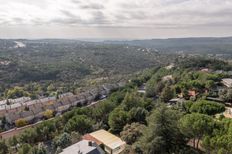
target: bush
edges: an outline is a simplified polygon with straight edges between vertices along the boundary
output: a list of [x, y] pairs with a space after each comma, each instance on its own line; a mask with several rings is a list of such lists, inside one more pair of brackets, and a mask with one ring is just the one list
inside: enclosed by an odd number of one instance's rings
[[16, 120], [15, 124], [17, 128], [18, 127], [22, 127], [27, 125], [28, 123], [26, 120], [21, 118], [21, 119]]
[[62, 134], [54, 139], [53, 143], [55, 147], [58, 147], [65, 148], [70, 145], [72, 144], [72, 142], [70, 134], [69, 134], [65, 132], [65, 133]]
[[46, 110], [43, 114], [46, 119], [49, 119], [53, 117], [53, 111], [48, 109], [49, 110]]
[[190, 109], [190, 112], [195, 112], [205, 114], [212, 115], [216, 115], [214, 114], [220, 113], [224, 111], [225, 111], [225, 106], [226, 105], [222, 104], [216, 102], [204, 100], [199, 100], [201, 101], [197, 101], [195, 104], [194, 102]]
[[90, 132], [92, 130], [93, 122], [91, 119], [84, 115], [77, 115], [75, 116], [69, 120], [65, 126], [65, 131], [70, 132], [74, 131], [78, 131], [79, 133], [84, 134]]

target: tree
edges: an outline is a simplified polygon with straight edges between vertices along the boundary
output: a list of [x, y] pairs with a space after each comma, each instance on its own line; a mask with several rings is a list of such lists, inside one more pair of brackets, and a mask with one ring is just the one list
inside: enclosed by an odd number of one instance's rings
[[217, 153], [228, 154], [232, 153], [231, 145], [232, 145], [232, 124], [232, 120], [230, 119], [224, 118], [220, 121], [215, 121], [215, 124], [214, 129], [212, 134], [205, 134], [202, 140], [202, 145], [205, 150], [206, 148], [206, 152], [209, 153]]
[[163, 102], [167, 102], [174, 97], [174, 91], [172, 87], [165, 86], [165, 87], [162, 91], [160, 97]]
[[141, 107], [136, 107], [138, 108], [132, 108], [129, 112], [130, 120], [133, 122], [147, 123], [146, 122], [145, 120], [148, 113], [149, 112], [145, 109]]
[[34, 146], [31, 150], [31, 154], [48, 154], [47, 150], [43, 143], [39, 143], [38, 146]]
[[212, 89], [215, 85], [213, 80], [207, 80], [205, 86], [207, 89]]
[[22, 87], [16, 87], [18, 86], [14, 87], [13, 89], [9, 89], [6, 94], [7, 99], [8, 98], [12, 98], [13, 99], [25, 96], [29, 96], [29, 93], [25, 91], [24, 91]]
[[97, 105], [97, 106], [93, 111], [93, 113], [95, 120], [100, 122], [101, 120], [103, 123], [107, 123], [108, 117], [110, 112], [115, 108], [115, 104], [113, 102], [107, 101], [102, 101], [102, 102]]
[[131, 123], [133, 124], [128, 124], [125, 126], [124, 126], [123, 130], [120, 134], [120, 135], [122, 139], [122, 140], [126, 141], [127, 144], [131, 145], [137, 141], [139, 137], [143, 136], [142, 135], [142, 131], [143, 131], [145, 127], [146, 126], [138, 123]]
[[32, 149], [31, 145], [29, 144], [24, 144], [19, 148], [18, 153], [21, 154], [30, 154], [30, 153]]
[[11, 137], [13, 138], [9, 138], [8, 142], [10, 146], [14, 147], [15, 148], [18, 143], [18, 141], [16, 137], [16, 136]]
[[185, 145], [186, 141], [185, 142], [184, 138], [180, 132], [178, 126], [178, 121], [181, 115], [178, 111], [170, 109], [163, 105], [161, 105], [154, 110], [147, 120], [148, 125], [143, 131], [143, 135], [136, 145], [135, 151], [139, 152], [150, 153], [178, 153], [178, 151], [180, 147]]
[[232, 89], [228, 89], [226, 95], [226, 101], [231, 102], [232, 102]]
[[72, 133], [71, 131], [71, 138], [72, 144], [74, 144], [81, 140], [81, 135], [77, 132], [73, 131]]
[[8, 147], [4, 140], [0, 140], [0, 154], [7, 154], [8, 152]]
[[38, 138], [39, 134], [37, 134], [36, 130], [32, 128], [28, 128], [30, 129], [26, 129], [23, 133], [19, 135], [19, 141], [22, 143], [36, 143], [37, 139], [37, 136]]
[[22, 127], [27, 125], [28, 123], [25, 119], [21, 118], [17, 120], [16, 121], [15, 123], [16, 127]]
[[149, 80], [146, 84], [146, 95], [149, 97], [153, 97], [153, 96], [157, 95], [156, 92], [155, 86], [156, 84], [155, 80]]
[[68, 132], [77, 131], [82, 134], [84, 134], [90, 132], [92, 129], [93, 121], [88, 117], [84, 115], [77, 115], [73, 117], [66, 123], [64, 130]]
[[43, 113], [43, 114], [46, 119], [49, 119], [53, 117], [53, 111], [48, 109]]
[[53, 121], [54, 120], [49, 120], [51, 121], [45, 121], [38, 125], [35, 129], [37, 134], [42, 134], [44, 135], [39, 135], [37, 136], [37, 140], [41, 142], [44, 141], [52, 139], [54, 137], [54, 133], [58, 130], [57, 129]]
[[72, 142], [70, 134], [69, 134], [65, 132], [65, 133], [62, 134], [56, 137], [55, 138], [53, 142], [54, 146], [57, 147], [61, 147], [62, 149], [67, 147], [68, 146], [72, 144]]
[[119, 107], [115, 109], [110, 113], [109, 117], [109, 121], [108, 121], [110, 128], [111, 131], [116, 133], [120, 133], [125, 125], [126, 125], [129, 120], [129, 117], [128, 112], [125, 111]]
[[219, 98], [223, 100], [223, 101], [232, 102], [232, 89], [231, 88], [229, 89], [223, 89], [218, 92]]
[[216, 115], [214, 114], [220, 113], [224, 111], [225, 111], [225, 105], [223, 104], [211, 101], [203, 100], [199, 100], [201, 101], [198, 101], [194, 103], [193, 104], [190, 109], [190, 112], [195, 112], [205, 114], [212, 115]]
[[132, 91], [134, 92], [127, 93], [122, 103], [123, 104], [123, 108], [127, 111], [128, 111], [132, 108], [134, 107], [138, 107], [143, 105], [143, 100], [137, 93], [137, 91]]
[[51, 84], [47, 87], [47, 91], [51, 93], [52, 92], [56, 90], [55, 86], [52, 84]]
[[199, 142], [202, 138], [204, 135], [211, 134], [213, 130], [215, 124], [214, 120], [210, 116], [198, 113], [191, 113], [193, 114], [188, 114], [184, 116], [179, 120], [179, 124], [180, 130], [189, 140], [192, 139], [193, 139], [193, 143], [195, 148], [198, 148], [199, 144]]

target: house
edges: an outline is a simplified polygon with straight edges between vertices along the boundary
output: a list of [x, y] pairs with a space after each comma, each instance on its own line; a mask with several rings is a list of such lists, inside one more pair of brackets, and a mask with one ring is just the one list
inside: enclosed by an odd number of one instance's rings
[[113, 87], [111, 85], [107, 84], [108, 85], [103, 85], [103, 87], [105, 91], [105, 93], [106, 95], [110, 93]]
[[16, 121], [17, 120], [21, 118], [19, 113], [15, 112], [11, 112], [5, 115], [5, 116], [7, 123], [12, 124], [14, 124]]
[[60, 100], [62, 104], [63, 111], [65, 111], [70, 110], [68, 109], [72, 106], [72, 102], [68, 99], [70, 98], [62, 98], [64, 99]]
[[231, 88], [232, 86], [232, 79], [230, 78], [226, 78], [222, 79], [222, 84], [229, 88]]
[[102, 129], [97, 131], [96, 131], [84, 136], [90, 137], [88, 138], [83, 138], [85, 139], [93, 141], [99, 144], [99, 146], [103, 146], [103, 149], [106, 153], [111, 154], [118, 154], [122, 152], [125, 149], [126, 143], [123, 141], [118, 137], [110, 133], [109, 132]]
[[80, 93], [77, 97], [77, 99], [78, 103], [77, 101], [78, 106], [82, 106], [87, 105], [86, 95], [85, 97], [84, 93]]
[[93, 97], [94, 99], [98, 98], [100, 94], [98, 88], [93, 88], [95, 89], [91, 89], [89, 92]]
[[82, 106], [82, 101], [83, 97], [75, 95], [74, 97], [70, 98], [70, 101], [72, 101], [72, 107]]
[[67, 97], [74, 96], [74, 94], [70, 92], [68, 92], [66, 93], [61, 94], [60, 93], [59, 98], [61, 98]]
[[138, 93], [146, 93], [146, 86], [144, 82], [138, 89]]
[[71, 96], [73, 97], [69, 97], [70, 103], [71, 101], [71, 106], [74, 107], [76, 107], [78, 105], [79, 101], [77, 96]]
[[174, 98], [168, 101], [168, 103], [172, 104], [176, 104], [180, 102], [183, 102], [183, 99], [179, 98]]
[[199, 71], [204, 72], [209, 72], [211, 71], [207, 68], [203, 68]]
[[118, 88], [121, 88], [125, 86], [126, 84], [126, 82], [118, 82], [117, 84]]
[[31, 111], [24, 111], [20, 113], [20, 118], [24, 119], [29, 122], [32, 122], [35, 117], [34, 118], [34, 113]]
[[189, 90], [188, 93], [189, 96], [192, 97], [190, 96], [196, 97], [199, 93], [195, 90]]
[[107, 91], [101, 86], [102, 87], [98, 87], [100, 97], [103, 95], [107, 95]]
[[55, 108], [56, 108], [56, 112], [59, 113], [63, 113], [69, 110], [69, 109], [71, 105], [69, 104], [67, 105], [63, 103], [66, 101], [58, 101], [58, 102], [54, 104]]
[[86, 140], [83, 140], [79, 142], [68, 147], [64, 149], [63, 150], [60, 154], [105, 154], [105, 153], [95, 142]]
[[165, 69], [169, 70], [173, 68], [175, 66], [174, 63], [171, 63], [171, 64], [165, 67]]
[[87, 103], [87, 104], [91, 103], [91, 100], [92, 102], [95, 98], [91, 93], [87, 92], [83, 93], [83, 95], [84, 96]]
[[173, 76], [171, 75], [167, 75], [163, 77], [162, 80], [163, 81], [172, 81], [173, 80]]
[[42, 107], [38, 106], [39, 107], [32, 108], [30, 109], [33, 113], [36, 120], [38, 120], [42, 119], [44, 115], [43, 114], [44, 111]]

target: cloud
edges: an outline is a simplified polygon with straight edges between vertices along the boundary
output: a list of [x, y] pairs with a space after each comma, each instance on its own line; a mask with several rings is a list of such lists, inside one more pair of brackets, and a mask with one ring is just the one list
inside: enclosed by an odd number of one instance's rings
[[111, 28], [113, 27], [118, 28], [124, 27], [125, 28], [138, 28], [151, 29], [149, 28], [158, 29], [176, 29], [206, 27], [230, 27], [232, 23], [231, 19], [232, 15], [232, 0], [97, 0], [41, 0], [37, 1], [33, 0], [0, 0], [0, 26], [4, 27], [9, 26], [27, 26], [31, 27], [40, 26], [48, 26], [55, 27], [53, 26], [71, 27], [75, 26], [80, 27], [95, 27], [104, 29], [108, 27]]
[[88, 4], [82, 5], [79, 7], [82, 9], [94, 9], [99, 10], [104, 9], [104, 6], [100, 4], [96, 3], [92, 3]]
[[87, 24], [98, 26], [130, 26], [139, 27], [141, 26], [148, 27], [167, 24], [179, 25], [195, 25], [199, 24], [200, 25], [209, 23], [223, 23], [225, 24], [232, 15], [232, 1], [228, 0], [155, 0], [113, 0], [101, 0], [97, 1], [93, 0], [55, 0], [51, 1], [47, 0], [36, 1], [26, 0], [13, 0], [9, 1], [1, 0], [0, 1], [5, 1], [0, 4], [0, 23], [3, 24], [5, 23], [14, 25], [21, 24], [37, 24], [36, 19], [39, 19], [40, 24], [59, 24], [74, 25], [72, 24], [80, 25]]

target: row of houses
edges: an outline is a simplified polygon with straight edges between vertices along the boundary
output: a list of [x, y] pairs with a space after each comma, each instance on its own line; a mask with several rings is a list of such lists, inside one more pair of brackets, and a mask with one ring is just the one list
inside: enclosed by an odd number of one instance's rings
[[74, 107], [81, 106], [85, 106], [90, 104], [95, 100], [103, 99], [104, 98], [113, 90], [124, 86], [126, 84], [124, 83], [119, 83], [115, 84], [106, 84], [102, 86], [95, 88], [89, 90], [78, 94], [79, 95], [75, 95], [71, 93], [67, 93], [60, 95], [58, 99], [55, 97], [48, 97], [40, 99], [27, 101], [28, 102], [13, 103], [15, 104], [9, 105], [5, 104], [5, 107], [0, 109], [0, 117], [5, 117], [7, 124], [8, 124], [13, 127], [18, 119], [25, 119], [29, 123], [33, 123], [41, 120], [44, 116], [44, 112], [48, 110], [50, 110], [54, 113], [58, 115], [59, 115], [69, 110]]

